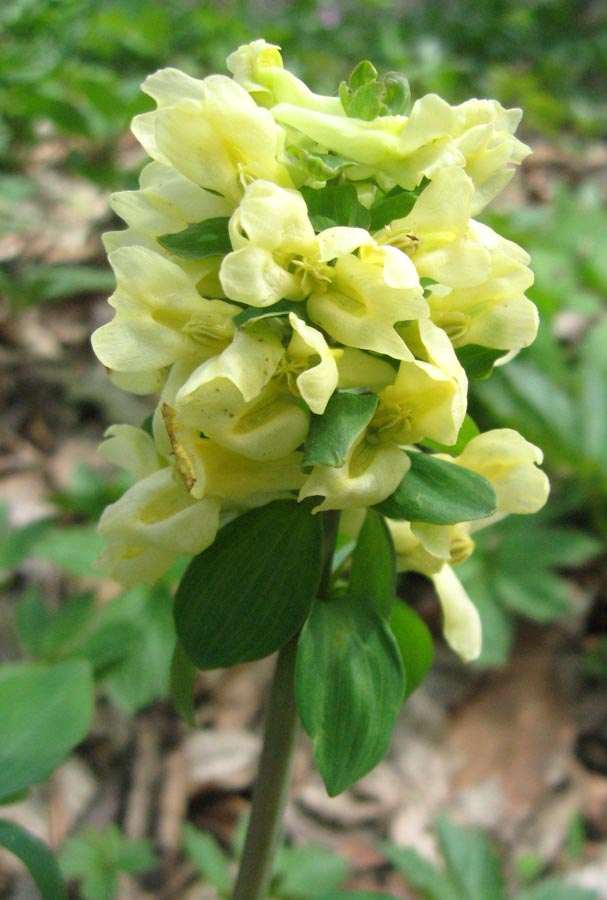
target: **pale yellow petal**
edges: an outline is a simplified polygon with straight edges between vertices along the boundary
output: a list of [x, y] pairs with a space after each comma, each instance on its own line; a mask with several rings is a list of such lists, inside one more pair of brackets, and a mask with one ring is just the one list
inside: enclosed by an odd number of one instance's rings
[[394, 445], [369, 445], [364, 438], [352, 446], [345, 464], [339, 467], [320, 465], [313, 468], [300, 492], [299, 500], [309, 497], [324, 497], [323, 501], [312, 511], [316, 512], [331, 509], [348, 509], [369, 506], [378, 503], [393, 493], [410, 465], [409, 460], [405, 453]]
[[336, 362], [323, 335], [316, 329], [311, 327], [293, 313], [289, 313], [289, 321], [293, 330], [293, 335], [287, 350], [287, 357], [290, 364], [294, 365], [296, 372], [303, 364], [307, 367], [295, 378], [299, 392], [313, 413], [322, 414], [338, 383], [338, 370]]
[[262, 248], [249, 245], [227, 255], [222, 262], [219, 276], [225, 295], [236, 301], [258, 307], [264, 307], [272, 305], [283, 298], [296, 300], [301, 298], [300, 282], [286, 269], [276, 263], [271, 253]]
[[431, 576], [441, 604], [444, 619], [443, 628], [445, 638], [454, 651], [465, 661], [472, 661], [480, 655], [482, 644], [482, 630], [480, 618], [478, 611], [472, 602], [461, 583], [449, 565], [445, 565], [438, 573]]
[[157, 471], [163, 464], [160, 458], [152, 437], [146, 432], [139, 428], [126, 424], [109, 426], [104, 435], [105, 439], [98, 448], [99, 455], [107, 461], [124, 469], [136, 478], [142, 478]]
[[466, 446], [464, 450], [454, 461], [488, 479], [492, 484], [496, 493], [498, 513], [536, 513], [545, 503], [549, 493], [549, 482], [544, 472], [536, 467], [542, 463], [543, 455], [540, 449], [526, 440], [517, 432], [511, 429], [495, 429], [474, 437]]

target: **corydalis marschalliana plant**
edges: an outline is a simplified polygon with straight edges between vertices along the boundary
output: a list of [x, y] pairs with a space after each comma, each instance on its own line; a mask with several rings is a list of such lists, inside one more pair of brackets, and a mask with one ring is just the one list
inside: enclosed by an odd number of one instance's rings
[[[222, 666], [271, 654], [299, 633], [296, 684], [298, 707], [328, 789], [336, 794], [374, 765], [385, 753], [398, 707], [429, 665], [425, 627], [403, 603], [393, 607], [396, 569], [418, 571], [432, 577], [443, 608], [446, 640], [467, 660], [479, 655], [480, 618], [451, 568], [472, 552], [474, 529], [509, 513], [533, 513], [545, 503], [548, 489], [539, 450], [508, 428], [480, 434], [466, 413], [468, 378], [482, 377], [534, 341], [537, 311], [523, 293], [533, 283], [526, 252], [473, 218], [502, 190], [529, 149], [514, 136], [521, 111], [503, 109], [497, 101], [471, 100], [454, 108], [434, 94], [410, 103], [406, 81], [392, 72], [380, 81], [371, 63], [361, 63], [335, 97], [316, 95], [284, 67], [278, 48], [259, 40], [238, 49], [227, 60], [232, 76], [212, 75], [200, 81], [174, 69], [160, 70], [143, 83], [158, 109], [135, 118], [132, 129], [152, 160], [142, 171], [140, 190], [114, 194], [111, 205], [129, 227], [104, 237], [118, 285], [110, 301], [116, 315], [93, 335], [94, 350], [118, 386], [138, 394], [160, 394], [150, 429], [117, 424], [109, 430], [101, 453], [131, 471], [136, 483], [101, 516], [100, 531], [107, 539], [104, 563], [124, 583], [156, 580], [180, 553], [195, 556], [178, 590], [175, 611], [178, 635], [188, 657], [202, 669]], [[323, 515], [326, 543], [340, 511], [343, 540], [330, 575], [329, 560], [323, 561]], [[347, 727], [331, 728], [338, 702]], [[313, 603], [319, 584], [324, 603]]]

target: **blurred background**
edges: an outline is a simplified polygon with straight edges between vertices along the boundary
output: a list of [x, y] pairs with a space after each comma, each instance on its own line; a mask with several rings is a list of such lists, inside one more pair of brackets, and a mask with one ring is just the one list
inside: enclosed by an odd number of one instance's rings
[[[106, 301], [114, 283], [101, 246], [100, 233], [120, 226], [108, 207], [109, 192], [135, 187], [145, 157], [128, 130], [132, 116], [153, 106], [138, 88], [147, 73], [169, 64], [196, 76], [225, 71], [226, 54], [258, 36], [280, 45], [286, 65], [319, 92], [333, 93], [358, 61], [368, 57], [382, 73], [395, 68], [409, 77], [414, 98], [435, 91], [453, 104], [478, 95], [525, 109], [520, 135], [535, 151], [483, 220], [530, 251], [536, 282], [530, 293], [543, 322], [535, 345], [471, 390], [471, 413], [482, 429], [512, 425], [543, 449], [553, 491], [547, 508], [535, 517], [512, 517], [480, 534], [474, 557], [458, 570], [483, 618], [485, 641], [480, 663], [465, 668], [439, 643], [430, 679], [406, 705], [389, 758], [345, 796], [328, 800], [302, 740], [273, 895], [284, 900], [309, 900], [343, 884], [417, 900], [580, 900], [607, 897], [607, 297], [607, 8], [603, 0], [400, 2], [191, 2], [180, 0], [5, 0], [0, 9], [0, 492], [0, 655], [3, 661], [89, 659], [100, 693], [93, 731], [75, 755], [27, 799], [1, 810], [53, 844], [73, 882], [73, 897], [195, 900], [223, 896], [238, 848], [259, 750], [261, 718], [271, 661], [201, 676], [197, 689], [196, 732], [181, 723], [166, 697], [173, 642], [170, 577], [154, 588], [125, 591], [90, 568], [100, 549], [94, 525], [102, 509], [125, 489], [125, 481], [97, 458], [96, 446], [109, 423], [140, 423], [150, 411], [150, 401], [113, 390], [89, 348], [90, 332], [110, 317]], [[439, 608], [425, 580], [409, 576], [399, 591], [440, 634]], [[1, 856], [0, 898], [36, 897], [13, 859]], [[433, 861], [426, 869], [415, 852]]]

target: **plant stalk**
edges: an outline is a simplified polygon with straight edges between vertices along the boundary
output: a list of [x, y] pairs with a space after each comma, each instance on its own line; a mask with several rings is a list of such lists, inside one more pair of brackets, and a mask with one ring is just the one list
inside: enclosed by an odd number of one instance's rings
[[250, 818], [242, 857], [232, 900], [265, 900], [271, 880], [274, 858], [290, 784], [298, 721], [294, 691], [294, 675], [298, 636], [296, 635], [281, 649], [278, 657], [270, 696], [257, 781], [254, 791]]
[[[253, 794], [251, 813], [241, 861], [232, 900], [266, 900], [271, 880], [275, 854], [282, 827], [282, 820], [290, 785], [298, 727], [298, 717], [295, 699], [294, 678], [299, 634], [296, 634], [279, 652], [270, 694], [257, 781]], [[340, 513], [332, 511], [324, 515], [324, 560], [318, 593], [319, 599], [324, 599], [330, 581], [332, 562]]]

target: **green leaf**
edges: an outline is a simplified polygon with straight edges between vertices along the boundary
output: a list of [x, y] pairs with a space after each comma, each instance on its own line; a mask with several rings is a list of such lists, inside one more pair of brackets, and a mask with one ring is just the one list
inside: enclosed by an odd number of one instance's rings
[[157, 240], [164, 248], [181, 257], [191, 259], [199, 259], [214, 255], [225, 255], [233, 250], [228, 231], [229, 217], [216, 217], [194, 224], [179, 232], [160, 236]]
[[238, 327], [244, 327], [260, 320], [264, 318], [280, 316], [287, 316], [290, 312], [294, 312], [300, 317], [306, 317], [304, 304], [286, 300], [282, 300], [268, 307], [250, 307], [237, 314], [232, 322]]
[[176, 709], [182, 719], [192, 726], [194, 725], [194, 714], [195, 710], [194, 699], [194, 693], [196, 678], [196, 669], [182, 647], [181, 643], [177, 640], [171, 664], [170, 686], [171, 698]]
[[348, 875], [349, 865], [347, 860], [333, 852], [317, 847], [304, 846], [284, 849], [278, 853], [273, 876], [273, 888], [270, 894], [294, 900], [314, 900], [327, 892], [338, 888]]
[[91, 575], [93, 564], [103, 548], [105, 542], [97, 532], [94, 526], [87, 526], [78, 525], [67, 527], [54, 526], [49, 530], [31, 547], [31, 556], [42, 558], [52, 563], [65, 572], [75, 575]]
[[30, 555], [33, 547], [49, 530], [52, 520], [48, 519], [41, 519], [22, 527], [10, 529], [5, 522], [1, 528], [2, 536], [0, 547], [0, 570], [10, 570], [15, 568]]
[[353, 442], [362, 432], [371, 420], [379, 401], [377, 394], [357, 394], [346, 391], [336, 391], [331, 397], [323, 414], [311, 416], [310, 428], [304, 450], [302, 465], [306, 466], [319, 465], [341, 466], [345, 461], [349, 450]]
[[552, 620], [569, 612], [571, 607], [571, 592], [566, 581], [544, 568], [535, 568], [525, 569], [519, 566], [516, 571], [502, 570], [497, 572], [493, 580], [493, 588], [503, 604], [511, 611], [522, 614], [533, 621], [544, 623]]
[[406, 678], [406, 698], [421, 684], [432, 664], [434, 653], [434, 646], [431, 634], [425, 623], [416, 612], [403, 602], [397, 602], [394, 607], [390, 621], [390, 627], [398, 645], [400, 651]]
[[93, 715], [93, 683], [89, 665], [83, 661], [62, 662], [56, 666], [18, 665], [3, 666], [0, 670], [0, 719], [2, 726], [0, 733], [0, 798], [7, 797], [47, 778], [63, 759], [87, 735]]
[[178, 634], [185, 650], [198, 668], [213, 669], [262, 658], [283, 646], [300, 628], [307, 615], [318, 586], [322, 564], [322, 518], [311, 515], [309, 505], [289, 500], [279, 500], [248, 512], [224, 526], [211, 546], [192, 560], [178, 588], [175, 600], [175, 620]]
[[288, 146], [287, 153], [302, 165], [311, 180], [316, 181], [328, 181], [336, 177], [356, 163], [352, 160], [332, 153], [320, 153], [310, 152], [304, 148], [295, 146]]
[[[427, 900], [467, 900], [455, 888], [450, 882], [447, 876], [425, 859], [413, 849], [403, 848], [391, 843], [386, 842], [381, 845], [381, 849], [386, 857], [404, 877], [408, 885], [421, 894]], [[489, 900], [488, 896], [485, 900]]]
[[48, 661], [52, 661], [67, 652], [81, 637], [90, 624], [95, 612], [95, 599], [93, 594], [88, 593], [75, 595], [69, 598], [51, 618], [45, 631], [41, 647], [42, 656]]
[[94, 630], [68, 654], [68, 658], [76, 658], [88, 660], [93, 669], [95, 678], [101, 680], [108, 677], [113, 668], [125, 663], [135, 648], [139, 648], [145, 641], [141, 626], [126, 621], [118, 622], [105, 622], [103, 612], [100, 618], [100, 622]]
[[215, 887], [219, 894], [228, 895], [231, 885], [231, 879], [228, 864], [228, 858], [216, 839], [210, 833], [205, 833], [186, 823], [183, 827], [183, 842], [185, 855], [193, 864], [199, 874]]
[[418, 186], [412, 190], [406, 190], [398, 186], [378, 198], [372, 205], [369, 210], [371, 218], [370, 231], [377, 231], [393, 221], [405, 217], [410, 213], [419, 197], [430, 181], [424, 177]]
[[338, 891], [323, 896], [317, 900], [400, 900], [394, 895], [389, 895], [385, 893], [362, 891]]
[[310, 221], [317, 232], [336, 225], [368, 228], [370, 223], [370, 212], [359, 202], [356, 188], [352, 183], [337, 185], [329, 185], [319, 189], [304, 186], [300, 189], [308, 208]]
[[30, 265], [20, 272], [19, 290], [14, 292], [11, 298], [18, 307], [62, 299], [90, 293], [103, 293], [111, 291], [115, 285], [115, 276], [106, 268], [95, 268], [90, 266], [42, 265]]
[[296, 668], [296, 699], [303, 725], [313, 743], [315, 761], [331, 797], [339, 794], [372, 769], [384, 756], [389, 748], [393, 727], [402, 703], [405, 690], [405, 679], [399, 651], [394, 638], [379, 610], [371, 601], [346, 595], [315, 604], [299, 638]]
[[369, 83], [375, 82], [378, 74], [378, 72], [374, 65], [368, 60], [363, 60], [356, 65], [351, 74], [348, 81], [348, 86], [352, 91], [356, 91], [361, 87]]
[[153, 587], [140, 586], [125, 592], [113, 600], [104, 610], [99, 622], [99, 629], [103, 628], [95, 648], [100, 655], [108, 653], [107, 639], [117, 627], [124, 628], [129, 637], [126, 655], [121, 653], [104, 677], [103, 688], [114, 704], [130, 715], [157, 699], [165, 698], [169, 691], [170, 667], [176, 639], [172, 613], [171, 594], [165, 586], [159, 584]]
[[39, 890], [43, 900], [67, 900], [67, 893], [56, 858], [48, 846], [15, 823], [0, 819], [0, 845], [18, 857], [28, 869]]
[[496, 361], [505, 355], [508, 351], [491, 348], [473, 344], [469, 344], [455, 350], [456, 355], [460, 363], [465, 370], [469, 379], [474, 380], [480, 380], [488, 378], [492, 372]]
[[505, 900], [505, 891], [504, 882], [497, 858], [486, 836], [478, 830], [469, 830], [456, 825], [442, 815], [436, 822], [437, 838], [450, 875], [461, 891], [462, 898], [469, 900]]
[[114, 900], [118, 887], [118, 872], [136, 874], [150, 869], [157, 864], [149, 839], [128, 839], [116, 825], [112, 825], [101, 831], [88, 829], [76, 837], [69, 838], [61, 854], [61, 869], [67, 877], [78, 879], [81, 883], [81, 895], [88, 900]]
[[412, 463], [395, 492], [375, 507], [382, 514], [391, 519], [446, 525], [483, 518], [492, 514], [496, 508], [495, 492], [487, 479], [459, 465], [417, 451], [406, 451]]
[[409, 83], [407, 78], [398, 72], [389, 72], [384, 76], [383, 81], [385, 88], [385, 94], [383, 102], [385, 109], [385, 114], [392, 115], [402, 115], [409, 111], [411, 104], [411, 92]]
[[356, 118], [366, 121], [371, 121], [381, 115], [384, 108], [384, 103], [385, 89], [383, 84], [379, 82], [370, 82], [359, 87], [350, 98], [346, 112], [349, 117]]
[[17, 633], [20, 643], [30, 656], [36, 659], [41, 658], [43, 651], [43, 640], [48, 626], [52, 618], [41, 592], [35, 587], [26, 591], [18, 601], [15, 614]]
[[453, 445], [446, 445], [426, 438], [420, 443], [425, 447], [427, 447], [437, 453], [444, 453], [453, 456], [457, 456], [462, 453], [469, 441], [480, 433], [478, 428], [470, 416], [467, 414], [459, 432], [457, 442]]
[[515, 900], [599, 900], [598, 896], [595, 891], [569, 884], [557, 879], [547, 879], [538, 884], [524, 890], [516, 896]]
[[390, 618], [396, 594], [396, 567], [394, 547], [390, 533], [383, 517], [373, 510], [368, 508], [353, 554], [349, 582], [349, 594], [373, 601], [386, 620]]

